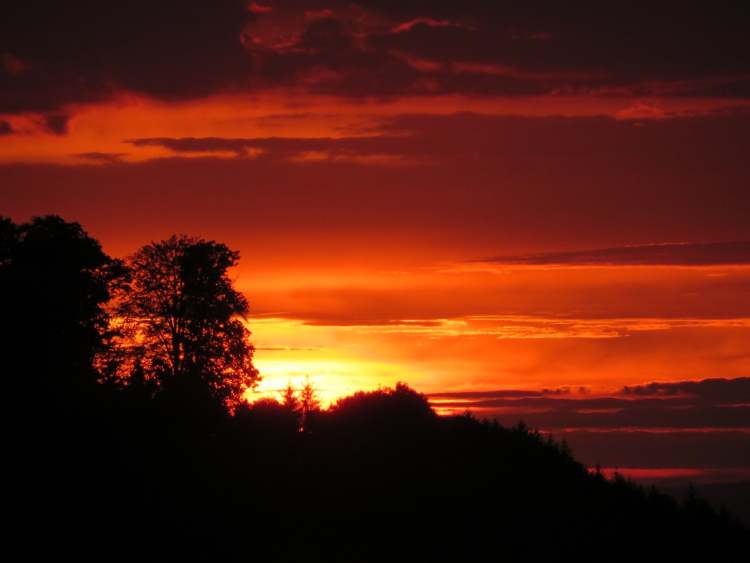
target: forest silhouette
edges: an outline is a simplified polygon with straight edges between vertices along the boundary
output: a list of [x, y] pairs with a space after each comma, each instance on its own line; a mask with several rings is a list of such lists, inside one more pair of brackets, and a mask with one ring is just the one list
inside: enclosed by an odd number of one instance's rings
[[511, 428], [470, 415], [438, 416], [425, 397], [404, 383], [339, 399], [323, 410], [311, 385], [286, 389], [278, 398], [247, 403], [241, 398], [259, 379], [246, 326], [247, 300], [233, 288], [227, 273], [240, 256], [221, 243], [181, 236], [146, 245], [125, 261], [113, 259], [76, 223], [46, 215], [21, 224], [0, 218], [0, 284], [7, 444], [6, 485], [12, 538], [6, 549], [21, 547], [24, 559], [50, 558], [146, 561], [383, 561], [564, 559], [607, 561], [703, 556], [715, 560], [738, 560], [748, 545], [749, 533], [725, 510], [718, 511], [693, 494], [684, 502], [618, 477], [610, 480], [577, 462], [566, 447], [519, 423]]

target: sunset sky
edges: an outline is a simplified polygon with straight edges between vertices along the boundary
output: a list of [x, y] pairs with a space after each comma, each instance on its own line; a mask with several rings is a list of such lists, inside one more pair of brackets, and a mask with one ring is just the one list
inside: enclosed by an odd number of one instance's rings
[[587, 462], [649, 471], [695, 472], [731, 478], [750, 475], [750, 54], [748, 10], [744, 2], [677, 2], [327, 1], [141, 0], [116, 3], [75, 0], [63, 2], [4, 2], [0, 8], [0, 213], [20, 222], [51, 212], [79, 222], [114, 256], [125, 257], [141, 245], [179, 232], [216, 240], [242, 252], [235, 283], [250, 299], [256, 359], [266, 394], [308, 375], [327, 402], [345, 393], [404, 381], [429, 395], [443, 412], [472, 410], [511, 424], [522, 417], [532, 425], [566, 434]]

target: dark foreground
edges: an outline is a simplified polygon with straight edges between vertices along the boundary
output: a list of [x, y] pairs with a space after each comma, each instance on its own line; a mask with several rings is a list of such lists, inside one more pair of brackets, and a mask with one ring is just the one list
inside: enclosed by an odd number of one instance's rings
[[711, 560], [736, 560], [748, 545], [748, 534], [727, 513], [718, 513], [698, 498], [679, 503], [674, 498], [619, 480], [611, 482], [588, 472], [561, 447], [522, 427], [504, 428], [467, 417], [437, 418], [423, 397], [406, 387], [349, 397], [329, 411], [309, 415], [305, 431], [299, 431], [299, 416], [278, 404], [264, 402], [253, 408], [242, 408], [233, 416], [178, 400], [141, 398], [135, 389], [116, 390], [101, 386], [86, 398], [45, 407], [43, 417], [30, 413], [11, 461], [12, 477], [5, 483], [14, 506], [14, 536], [29, 561], [44, 555], [77, 559], [153, 561], [425, 561], [429, 560], [490, 561], [572, 557], [584, 561], [617, 561], [643, 557], [705, 556]]

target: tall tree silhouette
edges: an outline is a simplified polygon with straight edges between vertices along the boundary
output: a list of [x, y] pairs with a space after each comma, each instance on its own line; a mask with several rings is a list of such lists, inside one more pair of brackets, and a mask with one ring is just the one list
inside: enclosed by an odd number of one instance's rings
[[288, 411], [296, 413], [300, 410], [300, 400], [297, 394], [296, 388], [295, 388], [290, 381], [281, 393], [282, 404]]
[[121, 264], [104, 253], [97, 241], [89, 236], [78, 223], [65, 221], [57, 215], [33, 218], [29, 223], [16, 225], [8, 219], [0, 219], [0, 308], [2, 312], [2, 341], [5, 349], [4, 362], [21, 370], [26, 376], [10, 382], [27, 388], [23, 395], [65, 402], [69, 397], [68, 392], [80, 392], [81, 386], [91, 386], [97, 378], [94, 368], [94, 357], [105, 347], [110, 319], [103, 305], [109, 300], [113, 283], [122, 273]]
[[220, 243], [184, 236], [174, 236], [166, 240], [149, 244], [137, 251], [128, 261], [130, 279], [127, 289], [122, 292], [116, 310], [122, 322], [122, 334], [133, 359], [138, 361], [148, 376], [159, 384], [160, 390], [187, 390], [191, 393], [205, 393], [232, 408], [241, 401], [243, 393], [257, 382], [259, 375], [253, 364], [254, 348], [249, 339], [251, 333], [242, 322], [249, 310], [248, 302], [243, 295], [234, 289], [227, 271], [238, 263], [239, 253]]
[[301, 418], [301, 425], [304, 430], [309, 430], [314, 423], [314, 418], [321, 412], [321, 403], [317, 395], [316, 389], [310, 381], [309, 377], [306, 377], [304, 386], [301, 388], [299, 401]]

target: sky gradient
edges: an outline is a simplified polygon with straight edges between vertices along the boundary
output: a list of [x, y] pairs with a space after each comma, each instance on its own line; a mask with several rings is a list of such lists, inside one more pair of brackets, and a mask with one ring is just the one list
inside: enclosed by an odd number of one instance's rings
[[750, 460], [750, 97], [750, 22], [743, 2], [720, 2], [701, 7], [677, 3], [523, 2], [340, 2], [135, 1], [116, 4], [76, 0], [63, 3], [5, 2], [0, 10], [0, 213], [19, 221], [51, 212], [79, 222], [114, 256], [125, 257], [147, 242], [180, 232], [221, 241], [242, 253], [235, 284], [249, 297], [262, 391], [271, 392], [308, 374], [327, 402], [347, 392], [405, 381], [432, 397], [443, 413], [466, 409], [513, 424], [519, 417], [545, 430], [564, 433], [587, 463], [613, 467], [747, 477]]

